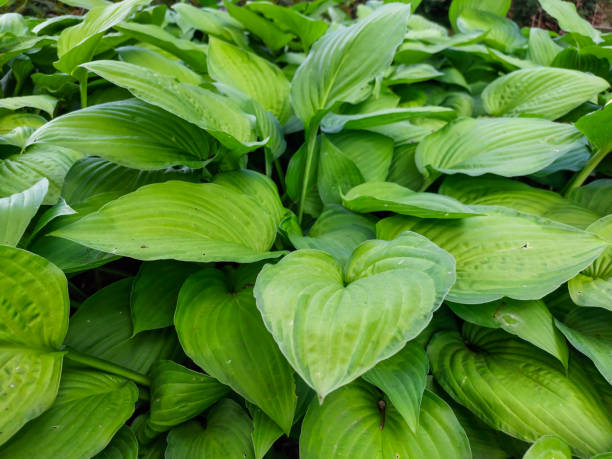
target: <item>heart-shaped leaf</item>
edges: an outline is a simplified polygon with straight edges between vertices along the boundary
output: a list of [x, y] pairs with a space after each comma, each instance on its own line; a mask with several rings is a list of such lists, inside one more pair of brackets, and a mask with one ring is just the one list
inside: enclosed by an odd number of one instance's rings
[[168, 436], [168, 445], [165, 452], [165, 459], [206, 458], [231, 458], [254, 459], [253, 447], [251, 441], [252, 422], [245, 411], [235, 402], [229, 399], [224, 399], [214, 406], [207, 415], [206, 429], [202, 427], [199, 422], [194, 421], [184, 424], [171, 431]]
[[[216, 177], [215, 183], [198, 184], [176, 181], [148, 185], [107, 204], [99, 210], [70, 225], [61, 228], [50, 235], [68, 239], [91, 248], [143, 260], [170, 259], [201, 262], [218, 261], [251, 262], [277, 256], [281, 253], [268, 252], [274, 241], [282, 207], [276, 188], [271, 180], [255, 172], [246, 170], [241, 172], [229, 172]], [[104, 227], [106, 231], [100, 232], [100, 227]]]
[[449, 300], [464, 304], [486, 303], [506, 296], [517, 300], [528, 300], [539, 299], [557, 289], [560, 285], [573, 277], [597, 258], [607, 246], [605, 241], [593, 234], [549, 220], [501, 207], [487, 206], [471, 206], [474, 210], [485, 215], [453, 220], [422, 220], [410, 217], [398, 216], [381, 220], [377, 226], [378, 238], [392, 239], [404, 231], [414, 231], [427, 237], [452, 254], [457, 264], [457, 280], [449, 294]]
[[435, 378], [451, 396], [494, 428], [526, 441], [533, 442], [543, 435], [556, 435], [569, 444], [577, 455], [590, 455], [612, 449], [612, 422], [602, 400], [593, 383], [578, 361], [570, 360], [568, 375], [556, 359], [523, 341], [515, 339], [504, 331], [481, 328], [466, 324], [463, 330], [463, 336], [456, 332], [442, 332], [434, 336], [428, 348], [428, 353]]
[[41, 257], [17, 248], [0, 245], [0, 361], [0, 413], [0, 445], [4, 443], [27, 422], [38, 416], [51, 406], [56, 396], [59, 384], [63, 353], [58, 350], [67, 332], [69, 309], [67, 282], [65, 276], [57, 267]]
[[188, 369], [172, 361], [160, 360], [151, 368], [151, 398], [150, 415], [147, 421], [148, 427], [157, 432], [164, 432], [200, 414], [219, 399], [228, 394], [231, 390], [211, 377]]
[[454, 263], [451, 256], [425, 238], [413, 233], [406, 233], [391, 241], [367, 241], [356, 248], [345, 272], [335, 259], [326, 253], [316, 250], [298, 250], [283, 258], [278, 264], [265, 266], [257, 278], [254, 293], [266, 326], [274, 337], [284, 355], [301, 377], [323, 398], [336, 389], [352, 381], [381, 361], [401, 350], [407, 341], [415, 337], [427, 324], [454, 281]]
[[355, 102], [362, 98], [363, 87], [376, 77], [381, 75], [391, 63], [395, 51], [403, 39], [410, 10], [406, 5], [396, 4], [389, 4], [376, 9], [373, 13], [351, 26], [326, 33], [313, 47], [306, 59], [297, 70], [291, 86], [291, 101], [296, 114], [303, 122], [305, 127], [309, 127], [314, 120], [317, 125], [322, 116], [339, 102], [349, 101]]
[[432, 193], [422, 193], [416, 192], [395, 183], [387, 182], [368, 182], [354, 187], [343, 196], [342, 201], [344, 206], [353, 211], [361, 213], [387, 211], [405, 215], [410, 215], [422, 218], [462, 218], [477, 215], [472, 209], [451, 198]]
[[423, 395], [427, 382], [427, 374], [429, 370], [429, 365], [426, 353], [421, 345], [415, 342], [409, 342], [402, 350], [390, 358], [380, 362], [373, 368], [363, 375], [363, 379], [380, 388], [387, 396], [412, 431], [418, 434], [419, 426], [419, 416]]
[[449, 458], [466, 459], [471, 457], [470, 447], [464, 431], [449, 406], [430, 391], [425, 391], [420, 411], [420, 423], [417, 433], [413, 432], [400, 414], [391, 403], [382, 398], [377, 389], [360, 380], [329, 396], [321, 406], [315, 399], [311, 404], [303, 422], [300, 440], [300, 458], [307, 459], [358, 457], [377, 459], [389, 458], [416, 459], [421, 458], [442, 459]]
[[286, 432], [290, 431], [296, 406], [295, 385], [293, 373], [270, 335], [265, 328], [255, 304], [252, 287], [258, 267], [254, 266], [227, 273], [212, 268], [203, 270], [190, 276], [180, 290], [175, 318], [175, 324], [181, 344], [187, 355], [210, 375], [224, 384], [228, 385], [246, 399], [258, 406]]
[[135, 384], [120, 377], [96, 371], [70, 369], [63, 372], [60, 388], [55, 402], [51, 408], [20, 430], [10, 441], [0, 448], [0, 455], [5, 457], [24, 458], [74, 458], [91, 457], [102, 450], [111, 440], [115, 434], [133, 414], [138, 395], [138, 390]]

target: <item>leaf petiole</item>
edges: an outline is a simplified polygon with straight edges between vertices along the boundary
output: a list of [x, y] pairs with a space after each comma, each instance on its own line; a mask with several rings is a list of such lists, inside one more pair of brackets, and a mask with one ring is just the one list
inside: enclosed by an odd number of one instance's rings
[[581, 186], [587, 178], [601, 162], [607, 155], [611, 151], [601, 150], [597, 150], [595, 154], [591, 157], [583, 169], [575, 175], [564, 192], [566, 197], [572, 190]]
[[80, 363], [92, 368], [123, 377], [143, 386], [150, 387], [151, 383], [149, 378], [142, 374], [129, 369], [101, 359], [82, 353], [70, 348], [66, 348], [67, 354], [66, 352], [65, 357], [75, 362]]
[[315, 123], [306, 131], [307, 151], [305, 163], [304, 175], [300, 197], [298, 211], [298, 220], [300, 224], [302, 224], [304, 208], [312, 166], [318, 131], [319, 123]]

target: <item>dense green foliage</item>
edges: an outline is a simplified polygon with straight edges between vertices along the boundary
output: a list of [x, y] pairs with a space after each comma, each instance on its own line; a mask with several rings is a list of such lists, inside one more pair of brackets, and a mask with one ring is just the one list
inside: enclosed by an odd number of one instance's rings
[[13, 13], [0, 15], [0, 357], [0, 458], [206, 458], [403, 459], [611, 457], [612, 453], [612, 185], [612, 37], [593, 28], [568, 1], [538, 0], [565, 33], [520, 27], [506, 17], [511, 1], [452, 0], [447, 28], [413, 12], [418, 4], [371, 1], [351, 11], [333, 0], [282, 6], [264, 1], [198, 7], [185, 3], [152, 6], [148, 0], [69, 0], [70, 5], [88, 10], [86, 16], [26, 17]]

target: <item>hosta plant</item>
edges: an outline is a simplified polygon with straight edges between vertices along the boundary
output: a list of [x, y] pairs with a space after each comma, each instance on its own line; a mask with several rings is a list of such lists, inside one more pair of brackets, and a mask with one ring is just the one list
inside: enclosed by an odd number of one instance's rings
[[603, 458], [612, 456], [612, 154], [612, 36], [590, 26], [568, 1], [540, 0], [541, 7], [557, 21], [562, 33], [519, 27], [507, 17], [510, 1], [452, 0], [448, 29], [419, 15], [419, 3], [361, 1], [357, 7], [330, 0], [281, 5], [265, 1], [162, 5], [146, 0], [69, 0], [85, 14], [35, 18], [7, 12], [0, 19], [0, 459], [146, 458], [267, 459]]

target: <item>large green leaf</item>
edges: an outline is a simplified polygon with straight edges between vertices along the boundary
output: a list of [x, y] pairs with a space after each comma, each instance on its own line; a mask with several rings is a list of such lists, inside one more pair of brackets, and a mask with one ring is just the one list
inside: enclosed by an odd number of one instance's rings
[[425, 391], [420, 411], [420, 422], [418, 430], [415, 434], [393, 405], [380, 394], [374, 387], [360, 381], [345, 387], [328, 397], [321, 406], [315, 399], [311, 404], [304, 420], [300, 438], [300, 458], [308, 459], [361, 457], [375, 459], [391, 458], [414, 459], [426, 458], [437, 459], [450, 458], [465, 459], [471, 457], [470, 447], [464, 431], [449, 406], [430, 391]]
[[222, 174], [216, 178], [216, 183], [198, 184], [174, 181], [144, 186], [135, 191], [105, 205], [99, 210], [70, 225], [61, 228], [51, 234], [103, 251], [143, 260], [170, 259], [201, 262], [218, 261], [250, 262], [277, 256], [279, 252], [267, 252], [274, 241], [282, 207], [276, 188], [271, 180], [255, 172], [246, 170]]
[[568, 443], [579, 456], [590, 455], [612, 448], [612, 420], [603, 406], [602, 399], [584, 370], [577, 361], [570, 360], [568, 375], [556, 359], [524, 342], [513, 338], [503, 331], [464, 325], [463, 336], [456, 332], [443, 332], [436, 335], [427, 349], [435, 378], [454, 399], [465, 406], [494, 428], [526, 441], [533, 442], [543, 435], [556, 435]]
[[348, 27], [327, 33], [316, 43], [306, 59], [297, 70], [291, 86], [291, 102], [296, 113], [308, 129], [313, 122], [317, 125], [322, 116], [339, 102], [356, 101], [363, 98], [364, 87], [370, 80], [381, 75], [391, 63], [395, 51], [403, 39], [410, 10], [409, 6], [398, 4], [389, 4], [381, 7], [367, 17]]
[[157, 107], [135, 99], [129, 99], [94, 106], [72, 112], [55, 119], [37, 130], [29, 139], [30, 144], [39, 143], [50, 144], [71, 149], [87, 155], [98, 156], [124, 166], [139, 169], [157, 169], [177, 165], [186, 165], [197, 169], [205, 165], [207, 160], [215, 154], [214, 141], [205, 131], [190, 123]]
[[453, 0], [449, 9], [449, 18], [451, 25], [455, 25], [458, 17], [461, 15], [464, 10], [473, 9], [480, 10], [500, 16], [506, 16], [511, 6], [511, 0]]
[[207, 69], [206, 63], [207, 57], [207, 50], [205, 46], [185, 39], [177, 38], [157, 25], [151, 24], [142, 24], [131, 22], [127, 23], [118, 24], [115, 28], [125, 35], [145, 43], [149, 43], [176, 56], [191, 67], [197, 72], [201, 73], [205, 73]]
[[357, 186], [348, 191], [342, 198], [343, 205], [349, 209], [361, 213], [387, 211], [405, 215], [410, 215], [422, 218], [435, 218], [448, 219], [468, 217], [475, 215], [473, 210], [452, 198], [432, 193], [419, 193], [391, 182], [369, 182]]
[[258, 266], [247, 267], [226, 273], [212, 268], [203, 270], [189, 277], [180, 291], [175, 319], [175, 325], [183, 348], [189, 357], [209, 374], [221, 382], [228, 385], [246, 399], [258, 406], [286, 432], [290, 432], [296, 405], [295, 386], [293, 373], [270, 335], [265, 328], [256, 307], [252, 288]]
[[164, 432], [200, 414], [218, 400], [230, 392], [230, 389], [211, 377], [188, 369], [172, 361], [160, 360], [151, 369], [151, 397], [150, 415], [147, 421], [148, 427], [157, 432]]
[[471, 206], [477, 211], [485, 215], [455, 220], [421, 220], [414, 218], [398, 216], [385, 219], [378, 223], [378, 237], [389, 240], [408, 230], [422, 234], [453, 255], [457, 264], [457, 280], [449, 294], [449, 300], [465, 304], [475, 304], [488, 302], [507, 296], [514, 299], [527, 300], [539, 299], [554, 290], [590, 264], [605, 248], [606, 242], [590, 233], [542, 218], [500, 207]]
[[579, 205], [574, 204], [556, 193], [547, 190], [531, 187], [524, 183], [496, 176], [469, 177], [458, 175], [446, 177], [439, 190], [440, 193], [454, 198], [466, 204], [473, 205], [495, 205], [515, 209], [519, 211], [536, 215], [552, 220], [585, 229], [598, 218], [597, 214]]
[[206, 130], [229, 148], [241, 151], [248, 151], [260, 145], [256, 142], [252, 118], [245, 113], [229, 98], [207, 89], [178, 82], [175, 78], [130, 63], [106, 60], [101, 60], [83, 64], [84, 67], [116, 85], [127, 89], [136, 97], [146, 102], [159, 107], [177, 116]]
[[523, 459], [571, 459], [572, 455], [570, 447], [564, 441], [557, 437], [550, 435], [545, 435], [537, 440], [528, 450], [523, 457]]
[[288, 120], [291, 114], [291, 108], [289, 100], [290, 85], [281, 69], [263, 58], [251, 52], [244, 50], [219, 39], [211, 38], [209, 42], [208, 59], [209, 73], [214, 79], [237, 89], [256, 100], [266, 110], [270, 112], [283, 124]]
[[66, 341], [66, 345], [80, 352], [105, 360], [141, 373], [147, 373], [155, 362], [160, 359], [171, 359], [179, 355], [179, 346], [174, 330], [170, 329], [143, 332], [133, 337], [129, 306], [130, 295], [133, 278], [127, 278], [113, 283], [95, 293], [84, 301], [70, 320], [70, 324]]
[[584, 308], [575, 308], [561, 320], [556, 320], [557, 326], [575, 348], [590, 358], [608, 383], [612, 384], [612, 312], [599, 308], [590, 309]]
[[0, 453], [3, 457], [41, 459], [50, 458], [78, 458], [91, 457], [102, 450], [110, 442], [114, 435], [132, 415], [138, 396], [138, 390], [135, 384], [117, 376], [89, 370], [66, 369], [62, 375], [62, 379], [57, 398], [51, 408], [20, 430], [10, 441], [0, 448]]
[[38, 416], [51, 406], [58, 390], [63, 353], [58, 351], [67, 332], [69, 309], [67, 282], [65, 276], [57, 267], [46, 260], [29, 252], [4, 245], [0, 246], [0, 334], [0, 410], [3, 414], [0, 418], [0, 444], [4, 443], [27, 422]]
[[561, 29], [565, 31], [582, 35], [589, 37], [596, 43], [602, 42], [601, 33], [597, 30], [586, 20], [579, 15], [576, 9], [576, 5], [568, 1], [556, 0], [539, 0], [541, 7], [551, 16], [557, 20]]
[[183, 28], [195, 28], [210, 36], [214, 36], [245, 47], [247, 41], [241, 24], [223, 11], [212, 8], [199, 8], [187, 3], [176, 3], [171, 7], [177, 14], [177, 23]]
[[425, 175], [453, 174], [461, 173], [473, 176], [491, 173], [508, 177], [533, 174], [573, 151], [584, 148], [584, 138], [578, 130], [569, 125], [537, 119], [511, 118], [481, 119], [463, 118], [452, 123], [425, 138], [417, 148], [415, 159], [418, 169]]
[[400, 414], [413, 433], [419, 433], [419, 417], [422, 400], [427, 381], [427, 374], [429, 370], [429, 365], [426, 353], [421, 345], [415, 342], [409, 342], [402, 350], [390, 358], [380, 362], [373, 368], [363, 375], [363, 379], [376, 386], [383, 391]]
[[608, 199], [608, 196], [612, 195], [612, 179], [598, 179], [600, 180], [595, 180], [584, 186], [572, 189], [567, 196], [569, 200], [589, 209], [601, 216], [612, 214], [612, 200]]
[[516, 23], [511, 20], [486, 11], [468, 8], [462, 11], [461, 15], [456, 19], [456, 25], [460, 32], [467, 34], [481, 31], [485, 33], [483, 40], [485, 44], [501, 51], [511, 53], [520, 48], [525, 44], [526, 40], [522, 35], [519, 28]]
[[333, 257], [321, 251], [305, 249], [293, 252], [274, 265], [266, 265], [258, 276], [254, 291], [258, 306], [267, 328], [271, 332], [284, 355], [304, 381], [316, 391], [321, 399], [336, 389], [350, 382], [403, 348], [406, 342], [418, 335], [431, 319], [433, 312], [440, 304], [454, 280], [454, 262], [448, 254], [426, 239], [414, 233], [406, 233], [391, 241], [366, 241], [356, 248], [345, 271]]
[[121, 60], [141, 67], [148, 68], [158, 73], [165, 74], [175, 77], [179, 82], [195, 85], [199, 85], [203, 83], [203, 77], [186, 66], [181, 64], [177, 59], [173, 59], [155, 50], [137, 46], [123, 46], [116, 49]]
[[477, 305], [464, 305], [456, 303], [447, 303], [453, 312], [464, 320], [483, 327], [494, 328], [500, 328], [525, 340], [549, 353], [558, 359], [566, 368], [568, 364], [568, 350], [566, 342], [555, 326], [553, 317], [544, 302], [538, 300], [526, 301], [519, 301], [506, 298], [494, 302]]
[[93, 458], [95, 459], [138, 459], [138, 442], [131, 428], [125, 425], [116, 433], [111, 441], [104, 449]]
[[224, 399], [214, 406], [207, 415], [206, 427], [204, 428], [196, 421], [189, 422], [171, 431], [168, 437], [168, 444], [165, 454], [165, 459], [183, 459], [188, 458], [197, 459], [220, 458], [228, 458], [255, 459], [251, 439], [252, 422], [245, 411], [235, 402], [229, 399]]
[[597, 258], [593, 264], [589, 266], [575, 277], [569, 281], [568, 285], [571, 297], [574, 302], [581, 306], [589, 306], [600, 307], [612, 310], [612, 214], [598, 220], [588, 227], [587, 231], [598, 235], [609, 244], [605, 251]]
[[88, 12], [83, 21], [78, 24], [63, 30], [57, 41], [57, 51], [58, 59], [54, 64], [57, 69], [65, 73], [72, 73], [78, 65], [91, 60], [105, 31], [115, 26], [126, 19], [134, 8], [149, 2], [149, 0], [123, 0], [123, 1], [93, 8]]
[[17, 193], [5, 198], [0, 198], [0, 244], [16, 246], [21, 239], [28, 225], [40, 206], [47, 192], [49, 182], [46, 178], [21, 193]]
[[532, 27], [529, 33], [529, 39], [527, 57], [532, 61], [543, 66], [550, 66], [559, 52], [561, 52], [563, 48], [554, 42], [549, 31], [543, 29]]
[[134, 334], [144, 331], [167, 327], [172, 325], [179, 291], [186, 278], [200, 268], [197, 264], [187, 263], [170, 260], [147, 262], [142, 264], [134, 281], [131, 293], [131, 314]]
[[490, 83], [482, 93], [482, 98], [484, 109], [493, 116], [527, 116], [543, 118], [551, 120], [557, 119], [564, 115], [608, 88], [609, 84], [603, 79], [593, 75], [579, 71], [559, 68], [541, 67], [522, 69], [503, 76]]

